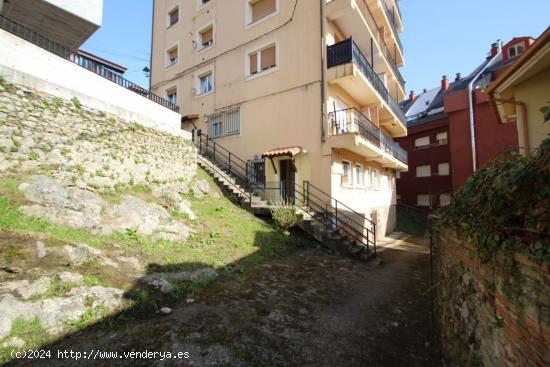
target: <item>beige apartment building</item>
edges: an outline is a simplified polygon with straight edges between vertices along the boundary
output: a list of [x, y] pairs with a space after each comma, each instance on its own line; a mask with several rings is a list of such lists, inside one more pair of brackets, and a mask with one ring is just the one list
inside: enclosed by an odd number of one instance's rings
[[378, 235], [391, 232], [395, 225], [396, 173], [407, 169], [407, 154], [392, 139], [407, 135], [406, 120], [397, 103], [405, 98], [404, 83], [398, 69], [404, 61], [399, 35], [403, 28], [397, 0], [156, 0], [154, 6], [151, 87], [153, 92], [177, 103], [182, 114], [182, 128], [201, 132], [243, 159], [255, 162], [258, 171], [266, 176], [255, 178], [275, 187], [283, 181], [300, 184], [306, 181], [376, 222]]

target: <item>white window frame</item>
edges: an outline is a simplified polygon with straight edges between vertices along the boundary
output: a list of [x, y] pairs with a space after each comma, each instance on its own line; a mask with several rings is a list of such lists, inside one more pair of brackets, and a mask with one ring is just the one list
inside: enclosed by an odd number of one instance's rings
[[245, 11], [245, 29], [248, 29], [262, 23], [262, 22], [266, 21], [279, 14], [280, 10], [280, 0], [275, 0], [275, 2], [276, 10], [270, 14], [252, 23], [252, 9], [250, 4], [251, 0], [246, 0], [244, 1]]
[[[214, 23], [213, 21], [208, 23], [201, 27], [197, 30], [195, 39], [196, 45], [195, 54], [199, 54], [206, 50], [211, 49], [215, 46], [216, 32]], [[211, 27], [212, 27], [212, 44], [208, 46], [204, 47], [203, 48], [202, 41], [201, 32]]]
[[[168, 29], [176, 25], [180, 22], [180, 12], [179, 5], [174, 5], [166, 14], [166, 29]], [[171, 24], [170, 23], [170, 14], [174, 12], [174, 10], [177, 10], [178, 14], [178, 19], [175, 23]]]
[[[436, 134], [436, 141], [438, 145], [444, 145], [448, 144], [448, 134], [445, 130], [445, 132], [441, 132]], [[444, 135], [444, 138], [441, 137]]]
[[166, 97], [167, 100], [170, 101], [168, 96], [170, 95], [168, 93], [175, 90], [176, 97], [176, 101], [175, 102], [171, 102], [177, 105], [177, 101], [178, 91], [177, 85], [173, 85], [165, 89], [164, 93]]
[[[428, 194], [417, 194], [416, 197], [416, 206], [425, 207], [429, 207], [430, 205], [430, 195]], [[421, 197], [426, 197], [427, 199], [427, 203], [425, 204], [420, 204], [419, 198]]]
[[[525, 52], [525, 45], [523, 42], [519, 42], [513, 45], [508, 48], [508, 58], [514, 58], [520, 55]], [[515, 54], [514, 56], [510, 55], [510, 51], [513, 49]], [[519, 47], [520, 48], [522, 49], [521, 52], [518, 52]]]
[[[450, 172], [450, 166], [449, 162], [443, 162], [438, 164], [438, 176], [449, 176]], [[446, 165], [447, 168], [446, 173], [441, 173], [442, 171], [441, 167]]]
[[369, 174], [369, 188], [375, 190], [380, 190], [380, 173], [377, 169], [371, 168], [368, 170]]
[[197, 7], [197, 11], [199, 11], [203, 9], [209, 5], [210, 5], [216, 0], [209, 0], [208, 2], [204, 3], [203, 0], [197, 0], [196, 3]]
[[[279, 70], [279, 63], [280, 59], [279, 48], [279, 44], [278, 40], [271, 40], [253, 48], [248, 49], [245, 53], [245, 81], [251, 80], [270, 74]], [[250, 74], [250, 60], [249, 55], [253, 53], [257, 53], [257, 63], [258, 67], [261, 67], [261, 51], [270, 47], [275, 45], [275, 66], [267, 70], [258, 72], [255, 74]]]
[[[365, 187], [364, 178], [364, 172], [363, 165], [359, 164], [360, 163], [355, 163], [353, 167], [354, 175], [354, 180], [353, 180], [356, 186], [356, 187], [361, 188]], [[358, 174], [356, 170], [358, 168], [360, 168], [360, 174]]]
[[[215, 88], [215, 84], [214, 69], [212, 68], [213, 69], [208, 69], [199, 74], [197, 74], [196, 79], [196, 85], [195, 89], [196, 91], [195, 96], [198, 97], [202, 97], [210, 94], [214, 92]], [[209, 91], [205, 92], [201, 92], [201, 78], [202, 78], [209, 74], [213, 75], [212, 76], [212, 89]]]
[[[431, 172], [431, 165], [419, 165], [415, 167], [415, 177], [419, 178], [426, 177], [431, 177], [432, 173]], [[419, 168], [426, 168], [424, 167], [428, 167], [428, 174], [426, 175], [419, 175]]]
[[[177, 43], [173, 44], [165, 50], [165, 70], [173, 67], [179, 64], [180, 58], [179, 53], [180, 55], [180, 51], [179, 42], [175, 42]], [[169, 52], [174, 49], [175, 48], [176, 50], [176, 62], [170, 65]]]
[[396, 171], [396, 179], [400, 179], [401, 177], [401, 172], [400, 171]]
[[[415, 141], [415, 149], [421, 149], [426, 148], [430, 146], [430, 136], [421, 136], [423, 137], [416, 138]], [[418, 145], [417, 142], [423, 139], [428, 139], [428, 143], [426, 144]]]
[[[342, 166], [342, 179], [341, 183], [343, 187], [353, 187], [353, 168], [352, 170], [353, 165], [352, 165], [351, 161], [346, 160], [342, 160], [341, 162]], [[347, 164], [349, 169], [349, 173], [347, 177], [347, 181], [345, 183], [344, 181], [344, 177], [346, 177], [344, 167], [345, 162]]]

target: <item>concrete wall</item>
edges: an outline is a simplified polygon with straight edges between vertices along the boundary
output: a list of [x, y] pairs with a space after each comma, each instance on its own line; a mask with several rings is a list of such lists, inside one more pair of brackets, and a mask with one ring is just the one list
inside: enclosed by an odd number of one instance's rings
[[110, 113], [128, 121], [135, 121], [145, 126], [168, 132], [177, 135], [190, 137], [189, 132], [183, 132], [180, 128], [180, 115], [73, 63], [57, 56], [22, 39], [0, 29], [0, 74], [10, 82], [25, 85], [45, 93], [55, 95], [65, 99], [78, 98], [83, 105]]
[[[496, 263], [483, 263], [470, 256], [471, 245], [462, 240], [463, 234], [446, 231], [440, 235], [435, 248], [436, 317], [439, 324], [442, 350], [448, 366], [550, 366], [550, 317], [548, 311], [550, 307], [550, 263], [535, 263], [519, 253], [508, 255], [501, 253], [497, 258]], [[509, 262], [513, 259], [513, 265]]]

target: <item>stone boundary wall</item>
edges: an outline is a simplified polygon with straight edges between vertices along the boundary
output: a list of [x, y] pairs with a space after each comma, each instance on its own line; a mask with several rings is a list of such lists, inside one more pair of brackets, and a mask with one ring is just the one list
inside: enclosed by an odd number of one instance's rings
[[88, 107], [112, 114], [121, 119], [131, 122], [136, 122], [145, 126], [186, 138], [191, 139], [190, 133], [181, 129], [181, 115], [119, 85], [39, 47], [12, 34], [0, 29], [0, 74], [8, 81], [15, 84], [20, 84], [30, 88], [68, 100], [75, 97]]
[[477, 258], [471, 257], [471, 246], [462, 239], [460, 235], [444, 230], [436, 241], [434, 260], [435, 285], [436, 293], [436, 315], [439, 325], [443, 354], [451, 366], [550, 366], [550, 263], [537, 264], [520, 253], [497, 256], [495, 263], [481, 263]]

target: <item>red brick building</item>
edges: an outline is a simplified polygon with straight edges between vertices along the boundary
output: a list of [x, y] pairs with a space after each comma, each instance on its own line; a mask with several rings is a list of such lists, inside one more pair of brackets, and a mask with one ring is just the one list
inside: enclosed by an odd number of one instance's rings
[[452, 83], [444, 76], [441, 81], [441, 85], [431, 90], [425, 90], [418, 97], [412, 91], [408, 100], [402, 102], [401, 106], [407, 117], [408, 133], [407, 137], [395, 139], [408, 153], [409, 171], [400, 173], [397, 182], [397, 201], [408, 205], [427, 208], [449, 204], [451, 193], [464, 184], [477, 168], [483, 167], [505, 150], [518, 150], [517, 129], [515, 124], [504, 124], [500, 123], [487, 95], [481, 91], [493, 80], [512, 64], [516, 58], [530, 46], [534, 40], [526, 37], [513, 39], [501, 48], [498, 44], [493, 44], [487, 59], [465, 78], [458, 74]]

